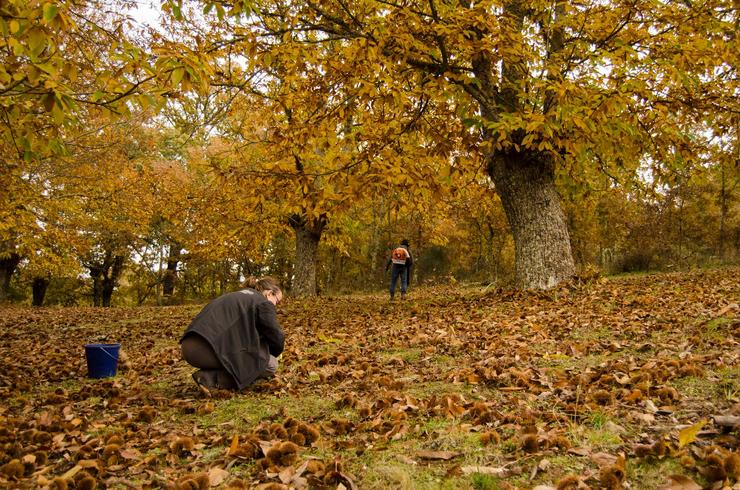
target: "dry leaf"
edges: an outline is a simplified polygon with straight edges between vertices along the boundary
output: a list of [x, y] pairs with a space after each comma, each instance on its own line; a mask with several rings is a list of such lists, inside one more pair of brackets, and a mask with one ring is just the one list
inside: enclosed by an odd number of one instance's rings
[[462, 473], [467, 475], [472, 474], [484, 474], [502, 477], [508, 476], [509, 472], [506, 468], [501, 467], [481, 466], [461, 466]]
[[125, 459], [134, 460], [136, 460], [141, 459], [142, 455], [141, 454], [137, 449], [133, 448], [126, 448], [120, 452], [120, 456]]
[[608, 466], [612, 466], [616, 463], [618, 458], [616, 456], [601, 452], [590, 454], [590, 459], [596, 464], [600, 467]]
[[740, 426], [740, 416], [726, 415], [713, 415], [712, 417], [716, 425], [733, 429], [734, 428]]
[[579, 447], [575, 448], [571, 448], [566, 452], [580, 456], [588, 456], [592, 453], [590, 448], [582, 447]]
[[445, 451], [417, 451], [416, 456], [422, 459], [429, 460], [450, 460], [456, 457], [463, 455], [463, 452]]
[[658, 490], [700, 490], [703, 488], [695, 482], [690, 478], [686, 476], [682, 475], [671, 475], [667, 477], [669, 481], [658, 487]]
[[84, 468], [78, 464], [66, 472], [60, 477], [63, 479], [70, 479], [80, 471]]
[[416, 461], [409, 457], [402, 454], [397, 454], [396, 457], [397, 460], [403, 463], [411, 465], [415, 465], [419, 464]]
[[290, 483], [293, 478], [294, 473], [295, 471], [293, 467], [288, 467], [279, 472], [278, 477], [281, 481], [282, 483], [286, 484]]
[[210, 486], [217, 486], [221, 484], [228, 476], [230, 472], [218, 467], [214, 467], [209, 470], [208, 475], [209, 482]]

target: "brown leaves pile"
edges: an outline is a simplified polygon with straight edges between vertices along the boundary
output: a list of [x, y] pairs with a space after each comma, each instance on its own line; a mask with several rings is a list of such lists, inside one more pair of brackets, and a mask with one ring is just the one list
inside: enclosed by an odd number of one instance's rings
[[[710, 485], [735, 484], [740, 478], [738, 444], [740, 406], [732, 399], [734, 387], [720, 388], [715, 373], [736, 370], [740, 360], [737, 296], [740, 272], [729, 270], [689, 275], [656, 276], [568, 285], [546, 293], [503, 292], [458, 294], [450, 291], [432, 291], [417, 301], [390, 305], [381, 297], [322, 298], [309, 302], [286, 301], [281, 319], [289, 339], [276, 379], [256, 385], [245, 394], [221, 393], [205, 399], [188, 377], [192, 369], [180, 360], [177, 339], [198, 307], [100, 310], [88, 308], [0, 310], [0, 466], [0, 486], [87, 489], [117, 485], [150, 488], [198, 489], [221, 485], [231, 488], [354, 488], [357, 474], [365, 474], [363, 455], [403, 447], [397, 460], [450, 479], [483, 472], [502, 478], [529, 472], [531, 481], [558, 488], [623, 488], [630, 480], [626, 460], [658, 462], [674, 457], [690, 475]], [[86, 380], [82, 344], [92, 341], [121, 341], [126, 354], [126, 367], [115, 379]], [[221, 409], [225, 399], [244, 396], [284, 407], [245, 429], [234, 429], [239, 420], [217, 425], [199, 423]], [[605, 455], [574, 437], [572, 428], [588, 428], [595, 414], [619, 421], [618, 443]], [[554, 454], [582, 457], [586, 470], [574, 476], [545, 462]], [[691, 378], [726, 392], [704, 400], [680, 387]], [[455, 447], [450, 432], [468, 434], [478, 447], [473, 464], [466, 463], [469, 449]], [[302, 400], [313, 397], [334, 401], [327, 410], [301, 410]], [[687, 482], [675, 475], [666, 475], [666, 482]], [[28, 363], [28, 352], [47, 354]]]

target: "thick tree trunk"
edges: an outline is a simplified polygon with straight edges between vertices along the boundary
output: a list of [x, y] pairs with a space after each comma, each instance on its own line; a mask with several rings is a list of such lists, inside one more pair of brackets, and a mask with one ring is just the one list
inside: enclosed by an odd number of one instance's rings
[[554, 167], [544, 155], [521, 153], [497, 153], [489, 158], [488, 170], [500, 197], [514, 237], [516, 254], [516, 282], [519, 287], [527, 289], [548, 289], [573, 276], [575, 271], [566, 219], [560, 204], [560, 199], [555, 186]]
[[724, 262], [725, 256], [725, 226], [728, 209], [726, 187], [725, 171], [724, 162], [721, 162], [720, 174], [721, 179], [720, 198], [720, 218], [718, 244], [718, 255], [720, 260]]
[[102, 307], [110, 307], [112, 295], [122, 271], [124, 263], [124, 257], [117, 255], [113, 257], [113, 258], [109, 273], [104, 273], [102, 284]]
[[170, 244], [169, 250], [169, 254], [167, 262], [167, 269], [164, 276], [162, 294], [166, 297], [171, 297], [174, 292], [177, 275], [177, 269], [180, 259], [181, 247], [174, 242]]
[[321, 235], [326, 224], [324, 216], [314, 223], [308, 223], [301, 217], [295, 215], [290, 218], [289, 223], [295, 232], [296, 240], [296, 245], [295, 262], [293, 274], [292, 293], [297, 296], [315, 296], [317, 292], [316, 271], [318, 246], [320, 242]]
[[91, 276], [93, 280], [93, 306], [97, 307], [101, 306], [102, 302], [103, 290], [103, 277], [101, 269], [89, 267]]
[[42, 306], [45, 296], [48, 287], [50, 282], [48, 278], [42, 277], [38, 277], [33, 279], [32, 286], [32, 293], [33, 297], [32, 301], [32, 305], [38, 307]]
[[93, 280], [93, 305], [97, 307], [101, 306], [105, 307], [109, 307], [111, 303], [111, 297], [121, 275], [125, 261], [125, 257], [120, 255], [113, 255], [108, 251], [101, 262], [88, 263], [86, 266], [90, 272], [90, 275]]
[[9, 291], [11, 279], [20, 261], [20, 256], [12, 252], [8, 257], [0, 259], [0, 301], [5, 300], [9, 295]]

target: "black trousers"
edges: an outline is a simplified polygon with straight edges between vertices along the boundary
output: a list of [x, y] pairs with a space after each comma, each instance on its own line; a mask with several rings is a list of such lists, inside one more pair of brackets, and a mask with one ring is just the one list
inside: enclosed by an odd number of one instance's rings
[[[184, 338], [181, 344], [181, 350], [183, 359], [191, 365], [202, 370], [214, 372], [219, 386], [228, 389], [235, 389], [237, 385], [235, 381], [229, 372], [225, 370], [218, 357], [208, 342], [200, 335], [191, 333]], [[259, 376], [263, 379], [274, 375], [278, 366], [277, 360], [274, 356], [270, 355], [268, 365], [264, 372]]]

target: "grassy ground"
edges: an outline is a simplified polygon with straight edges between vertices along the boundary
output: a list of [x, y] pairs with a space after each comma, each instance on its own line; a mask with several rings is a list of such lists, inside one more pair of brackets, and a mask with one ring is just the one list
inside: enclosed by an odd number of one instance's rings
[[[585, 488], [656, 488], [677, 473], [707, 487], [719, 481], [734, 485], [740, 470], [737, 428], [715, 425], [712, 415], [740, 416], [740, 362], [738, 309], [740, 272], [734, 269], [680, 274], [621, 277], [567, 285], [545, 293], [498, 292], [476, 287], [414, 290], [406, 302], [390, 303], [383, 294], [286, 301], [279, 314], [288, 342], [277, 377], [240, 393], [216, 393], [212, 399], [200, 393], [190, 379], [192, 369], [179, 359], [177, 339], [199, 307], [34, 309], [8, 308], [0, 311], [0, 486], [10, 488], [206, 488], [210, 485], [237, 488], [425, 488], [438, 489]], [[115, 379], [87, 380], [82, 345], [91, 341], [120, 341], [126, 356]]]

